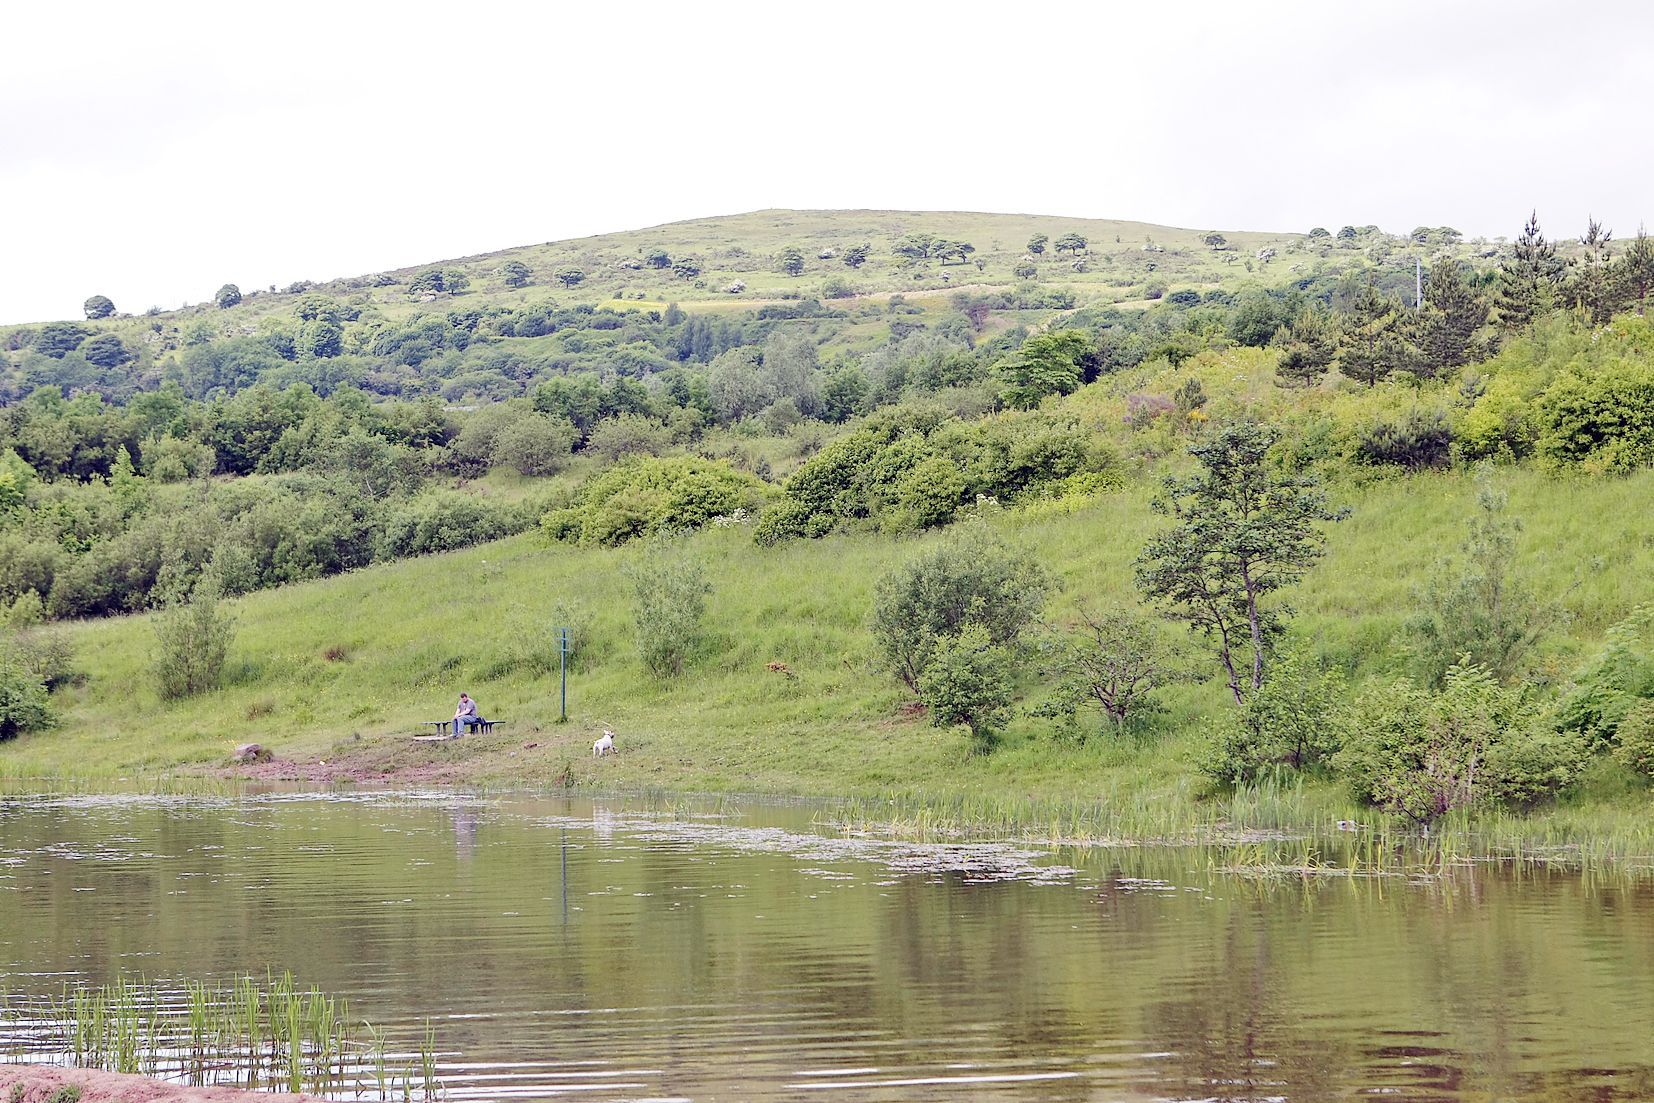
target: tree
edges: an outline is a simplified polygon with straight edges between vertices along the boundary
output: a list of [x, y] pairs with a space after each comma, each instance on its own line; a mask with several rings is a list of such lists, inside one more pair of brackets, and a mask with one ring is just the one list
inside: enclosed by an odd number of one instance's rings
[[895, 254], [915, 259], [923, 259], [929, 256], [934, 239], [933, 235], [925, 233], [914, 233], [901, 236], [895, 241], [892, 248]]
[[521, 475], [533, 477], [554, 474], [567, 462], [574, 442], [574, 431], [569, 422], [539, 414], [532, 414], [514, 420], [499, 430], [493, 439], [492, 458], [496, 464], [514, 469]]
[[14, 641], [0, 645], [0, 742], [14, 738], [20, 734], [50, 727], [55, 721], [50, 705], [47, 687], [39, 676], [27, 663], [20, 647]]
[[842, 256], [843, 263], [853, 269], [858, 269], [867, 261], [871, 252], [871, 245], [867, 243], [860, 243], [846, 248]]
[[645, 668], [659, 680], [680, 674], [687, 658], [700, 640], [710, 584], [706, 581], [703, 566], [669, 537], [651, 537], [640, 556], [622, 568], [622, 573], [632, 585], [636, 643]]
[[525, 263], [519, 260], [509, 260], [499, 270], [502, 281], [507, 287], [520, 288], [530, 283], [533, 275], [532, 269]]
[[1017, 264], [1013, 270], [1013, 274], [1021, 279], [1030, 280], [1035, 278], [1038, 274], [1038, 269], [1032, 260], [1024, 259]]
[[1530, 589], [1513, 575], [1519, 522], [1506, 516], [1507, 496], [1494, 485], [1492, 471], [1484, 466], [1476, 475], [1477, 511], [1469, 520], [1458, 560], [1438, 563], [1417, 595], [1419, 610], [1407, 624], [1413, 650], [1428, 685], [1438, 685], [1452, 666], [1472, 663], [1504, 681], [1514, 677], [1522, 657], [1557, 617], [1557, 611], [1544, 606]]
[[1088, 239], [1078, 233], [1070, 232], [1057, 238], [1054, 244], [1055, 249], [1059, 253], [1066, 251], [1072, 254], [1086, 251], [1088, 247]]
[[1570, 264], [1568, 277], [1563, 285], [1563, 293], [1568, 304], [1577, 310], [1593, 325], [1605, 325], [1626, 302], [1619, 266], [1613, 264], [1611, 243], [1612, 234], [1591, 218], [1587, 231], [1579, 240], [1584, 249], [1580, 258]]
[[981, 626], [990, 645], [1005, 647], [1014, 643], [1037, 616], [1051, 585], [1045, 570], [1028, 555], [1008, 549], [992, 538], [984, 528], [975, 526], [951, 534], [941, 543], [885, 575], [875, 585], [873, 633], [882, 655], [906, 685], [915, 692], [940, 640], [958, 636], [970, 624]]
[[664, 269], [671, 266], [672, 260], [667, 250], [657, 247], [646, 253], [644, 260], [649, 267], [656, 269]]
[[1317, 661], [1302, 645], [1287, 644], [1277, 648], [1261, 688], [1249, 695], [1242, 708], [1218, 724], [1214, 739], [1198, 763], [1200, 770], [1216, 781], [1230, 785], [1256, 782], [1268, 772], [1280, 768], [1307, 769], [1323, 765], [1340, 747], [1339, 721], [1347, 687], [1342, 671]]
[[1414, 350], [1406, 338], [1404, 309], [1398, 301], [1379, 292], [1374, 279], [1370, 277], [1368, 283], [1353, 304], [1344, 327], [1338, 358], [1338, 369], [1348, 377], [1371, 387], [1397, 369], [1409, 366]]
[[1469, 362], [1472, 338], [1488, 318], [1489, 308], [1465, 277], [1458, 262], [1448, 259], [1434, 265], [1424, 283], [1422, 305], [1413, 322], [1414, 336], [1420, 355], [1410, 366], [1421, 378], [1435, 378]]
[[1073, 716], [1081, 707], [1099, 710], [1120, 731], [1131, 719], [1161, 709], [1154, 695], [1163, 686], [1200, 679], [1180, 658], [1154, 623], [1133, 610], [1119, 607], [1100, 614], [1082, 607], [1064, 632], [1048, 644], [1047, 674], [1058, 679], [1052, 698], [1041, 710], [1044, 714]]
[[1043, 233], [1039, 233], [1032, 236], [1029, 240], [1026, 247], [1027, 252], [1037, 257], [1043, 254], [1049, 239], [1048, 235]]
[[1285, 330], [1279, 332], [1280, 356], [1276, 371], [1277, 376], [1286, 386], [1312, 386], [1325, 375], [1337, 351], [1337, 332], [1334, 324], [1325, 313], [1306, 305]]
[[1011, 657], [1007, 649], [994, 643], [983, 624], [969, 622], [956, 635], [939, 638], [918, 681], [917, 692], [934, 726], [949, 727], [962, 724], [968, 726], [977, 752], [991, 750], [997, 731], [1010, 719], [1012, 694]]
[[152, 668], [161, 697], [168, 700], [201, 694], [217, 687], [236, 630], [234, 617], [221, 608], [222, 584], [217, 568], [210, 563], [201, 573], [185, 599], [177, 589], [155, 620], [155, 646], [152, 656]]
[[85, 317], [89, 320], [106, 319], [115, 313], [115, 304], [108, 297], [101, 295], [94, 295], [85, 300], [83, 307]]
[[571, 289], [583, 282], [586, 276], [583, 270], [574, 267], [570, 267], [556, 271], [554, 278], [566, 288]]
[[777, 255], [776, 261], [778, 269], [789, 276], [797, 277], [804, 271], [805, 263], [804, 255], [801, 249], [795, 246], [789, 246], [782, 249]]
[[1564, 271], [1564, 264], [1556, 255], [1555, 245], [1544, 238], [1534, 210], [1514, 245], [1512, 256], [1501, 264], [1495, 294], [1494, 315], [1499, 328], [1510, 333], [1522, 329], [1551, 310], [1557, 288]]
[[1091, 338], [1082, 330], [1066, 329], [1029, 338], [1015, 353], [995, 366], [994, 370], [1001, 382], [1001, 395], [1008, 405], [1023, 409], [1035, 408], [1048, 395], [1071, 393], [1096, 373], [1099, 359]]
[[1223, 250], [1228, 244], [1226, 237], [1220, 233], [1214, 232], [1205, 235], [1202, 242], [1209, 248], [1215, 250]]
[[1316, 226], [1309, 231], [1307, 236], [1311, 239], [1324, 239], [1330, 237], [1329, 232], [1323, 227]]
[[1219, 429], [1188, 449], [1201, 468], [1187, 480], [1168, 479], [1164, 492], [1153, 501], [1154, 510], [1171, 518], [1173, 526], [1152, 538], [1137, 559], [1136, 582], [1147, 597], [1166, 606], [1214, 643], [1237, 705], [1262, 684], [1269, 645], [1281, 629], [1284, 611], [1271, 606], [1271, 596], [1298, 581], [1324, 554], [1325, 537], [1314, 522], [1341, 520], [1342, 514], [1331, 511], [1316, 479], [1278, 474], [1267, 455], [1281, 435], [1274, 427], [1242, 423]]
[[239, 288], [234, 284], [226, 283], [217, 292], [214, 297], [214, 302], [219, 309], [227, 309], [238, 305], [242, 300], [242, 294]]
[[698, 262], [689, 258], [679, 258], [673, 263], [672, 270], [674, 275], [678, 278], [687, 280], [699, 277], [703, 270]]
[[1654, 292], [1654, 239], [1640, 228], [1637, 236], [1633, 239], [1622, 260], [1625, 296], [1628, 302], [1636, 302], [1639, 313], [1645, 310], [1649, 295]]
[[58, 360], [80, 348], [95, 331], [76, 322], [51, 322], [44, 325], [34, 337], [32, 346], [37, 353]]
[[975, 247], [967, 242], [939, 239], [933, 243], [930, 253], [931, 257], [943, 264], [952, 263], [965, 263], [968, 259], [970, 254], [975, 252]]

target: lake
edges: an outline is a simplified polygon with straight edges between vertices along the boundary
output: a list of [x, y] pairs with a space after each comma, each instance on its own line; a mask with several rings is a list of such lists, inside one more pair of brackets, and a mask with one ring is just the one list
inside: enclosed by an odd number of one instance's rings
[[[1089, 849], [903, 842], [835, 830], [820, 806], [699, 804], [680, 807], [514, 795], [474, 798], [445, 793], [274, 793], [237, 799], [77, 797], [0, 798], [0, 989], [17, 1001], [140, 973], [165, 985], [281, 970], [350, 1000], [353, 1013], [406, 1039], [434, 1023], [445, 1094], [452, 1100], [1014, 1099], [1019, 1100], [1317, 1100], [1379, 1096], [1405, 1100], [1641, 1100], [1654, 1098], [1654, 887], [1649, 877], [1469, 864], [1442, 877], [1252, 876], [1225, 871], [1221, 852], [1189, 848]], [[28, 1047], [11, 1037], [8, 1058], [25, 1059]]]

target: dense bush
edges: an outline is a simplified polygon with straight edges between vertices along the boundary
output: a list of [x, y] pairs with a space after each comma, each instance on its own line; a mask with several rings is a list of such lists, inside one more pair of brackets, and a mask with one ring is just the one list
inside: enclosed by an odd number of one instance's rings
[[1452, 459], [1453, 434], [1445, 412], [1414, 409], [1398, 422], [1383, 421], [1369, 427], [1362, 435], [1357, 447], [1357, 456], [1365, 462], [1376, 465], [1395, 465], [1413, 469], [1447, 467]]
[[966, 623], [956, 635], [938, 638], [916, 687], [919, 699], [926, 708], [933, 726], [968, 726], [977, 751], [990, 750], [996, 733], [1009, 720], [1012, 691], [1012, 656], [1007, 649], [994, 643], [983, 623]]
[[633, 589], [633, 610], [638, 650], [645, 668], [658, 679], [680, 674], [686, 660], [700, 639], [707, 595], [712, 592], [701, 563], [663, 535], [648, 542], [641, 555], [622, 568]]
[[155, 649], [153, 655], [153, 673], [160, 696], [164, 699], [175, 699], [203, 693], [217, 687], [235, 634], [235, 618], [221, 606], [222, 588], [218, 572], [210, 568], [200, 575], [186, 597], [174, 597], [155, 621]]
[[738, 509], [756, 513], [768, 496], [765, 484], [722, 461], [683, 456], [666, 458], [644, 457], [627, 460], [594, 477], [581, 491], [576, 505], [548, 512], [541, 522], [545, 533], [556, 539], [572, 539], [584, 544], [619, 545], [635, 537], [698, 527], [718, 516], [733, 515]]
[[1252, 783], [1280, 768], [1309, 769], [1324, 766], [1340, 748], [1339, 723], [1346, 687], [1342, 671], [1324, 666], [1300, 647], [1281, 647], [1273, 657], [1261, 686], [1250, 694], [1240, 708], [1218, 722], [1214, 737], [1197, 764], [1204, 774], [1224, 784]]
[[1621, 472], [1654, 464], [1654, 364], [1645, 359], [1614, 362], [1589, 375], [1565, 373], [1541, 396], [1536, 413], [1539, 429], [1537, 452], [1542, 458], [1556, 465], [1580, 465], [1596, 471]]
[[44, 682], [28, 665], [15, 647], [9, 644], [0, 647], [0, 741], [11, 739], [22, 733], [35, 731], [51, 726], [55, 721]]

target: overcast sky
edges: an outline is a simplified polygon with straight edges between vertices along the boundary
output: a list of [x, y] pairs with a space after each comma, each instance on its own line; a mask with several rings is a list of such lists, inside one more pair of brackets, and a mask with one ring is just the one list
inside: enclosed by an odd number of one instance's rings
[[125, 312], [205, 300], [225, 281], [253, 287], [361, 273], [543, 241], [765, 207], [956, 209], [1135, 219], [1197, 228], [1291, 230], [1372, 222], [1392, 231], [1445, 223], [1472, 235], [1514, 235], [1532, 206], [1554, 237], [1576, 234], [1593, 213], [1624, 238], [1654, 214], [1654, 157], [1645, 131], [1654, 19], [1645, 3], [1425, 2], [962, 3], [494, 3], [122, 3], [14, 4], [0, 20], [8, 46], [0, 71], [0, 322], [77, 316], [88, 294], [109, 294]]

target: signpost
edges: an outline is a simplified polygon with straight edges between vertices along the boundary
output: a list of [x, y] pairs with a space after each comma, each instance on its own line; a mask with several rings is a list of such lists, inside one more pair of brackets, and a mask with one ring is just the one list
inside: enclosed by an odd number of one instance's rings
[[569, 627], [564, 626], [556, 629], [556, 639], [558, 647], [560, 663], [561, 696], [560, 703], [560, 723], [567, 721], [567, 667], [568, 657], [571, 652], [571, 636]]

